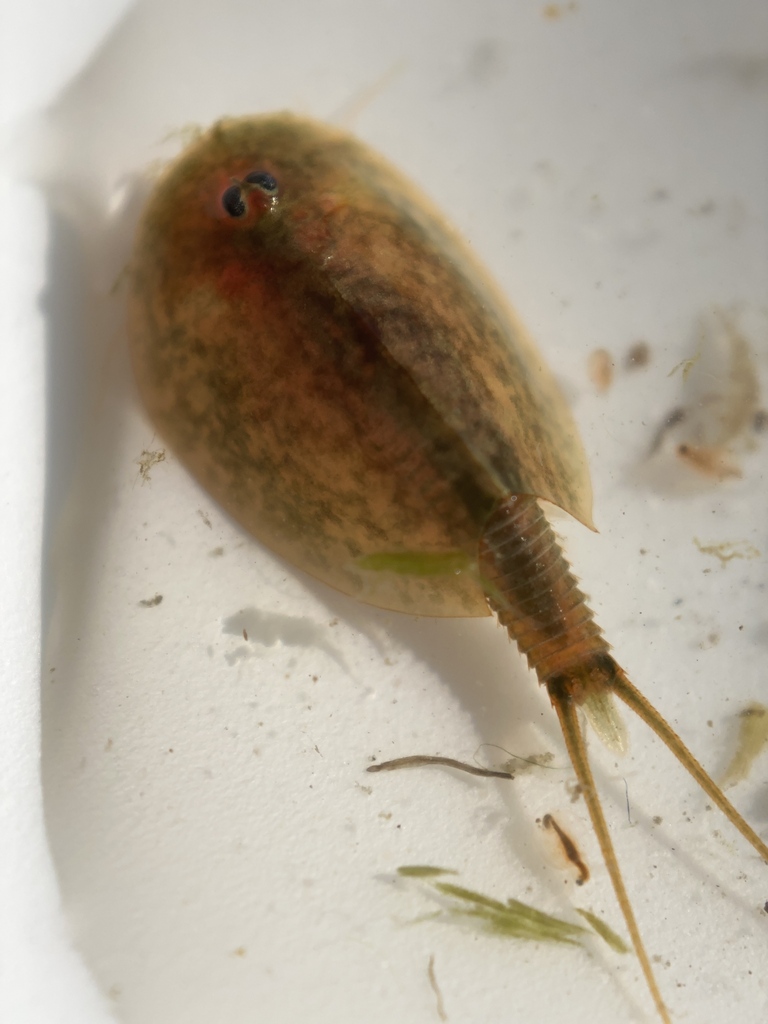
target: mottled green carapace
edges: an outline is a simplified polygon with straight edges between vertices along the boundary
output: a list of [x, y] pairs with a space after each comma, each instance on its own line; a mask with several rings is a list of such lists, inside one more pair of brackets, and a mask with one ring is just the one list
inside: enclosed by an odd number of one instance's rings
[[348, 594], [375, 605], [423, 615], [485, 615], [489, 608], [474, 568], [481, 535], [490, 510], [507, 494], [529, 494], [552, 501], [590, 525], [591, 493], [580, 441], [556, 384], [505, 302], [471, 254], [425, 199], [400, 174], [353, 137], [319, 123], [282, 115], [220, 121], [193, 143], [162, 176], [144, 215], [132, 268], [131, 333], [133, 359], [142, 397], [158, 430], [205, 488], [256, 537], [297, 566]]

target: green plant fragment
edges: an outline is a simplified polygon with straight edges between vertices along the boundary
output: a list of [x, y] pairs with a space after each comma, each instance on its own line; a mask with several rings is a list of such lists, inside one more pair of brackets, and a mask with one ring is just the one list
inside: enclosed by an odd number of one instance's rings
[[768, 744], [768, 707], [753, 701], [739, 715], [739, 730], [737, 748], [723, 775], [720, 785], [723, 790], [747, 778], [755, 760]]
[[[399, 876], [426, 880], [431, 890], [453, 902], [441, 912], [453, 917], [473, 919], [482, 925], [486, 931], [503, 937], [577, 945], [583, 944], [583, 936], [590, 934], [587, 928], [550, 915], [512, 897], [503, 902], [452, 882], [432, 880], [447, 874], [457, 875], [457, 871], [428, 865], [405, 865], [396, 869]], [[625, 954], [631, 950], [616, 932], [594, 913], [575, 907], [577, 912], [606, 943], [615, 952]], [[434, 920], [435, 914], [418, 920]]]
[[594, 930], [614, 951], [622, 954], [626, 954], [630, 951], [628, 946], [615, 931], [596, 915], [589, 911], [575, 907], [577, 913], [583, 917], [591, 926]]
[[432, 878], [447, 874], [456, 875], [457, 871], [426, 865], [405, 865], [397, 868], [397, 873], [402, 877], [425, 878]]
[[579, 936], [586, 933], [586, 928], [556, 918], [519, 901], [511, 899], [504, 903], [463, 887], [451, 883], [437, 882], [432, 885], [436, 891], [457, 901], [457, 906], [450, 908], [449, 913], [459, 916], [477, 919], [492, 933], [500, 936], [530, 940], [556, 942], [573, 945], [579, 945]]

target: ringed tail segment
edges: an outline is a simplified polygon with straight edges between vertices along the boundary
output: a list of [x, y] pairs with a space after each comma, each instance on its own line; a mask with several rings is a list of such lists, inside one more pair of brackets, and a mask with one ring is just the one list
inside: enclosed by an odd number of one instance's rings
[[601, 717], [610, 719], [610, 680], [616, 668], [607, 644], [535, 498], [528, 496], [509, 496], [497, 508], [488, 521], [480, 546], [479, 569], [489, 603], [547, 689], [560, 721], [571, 761], [584, 796], [593, 826], [628, 932], [661, 1022], [672, 1024], [664, 1003], [629, 900], [593, 778], [577, 710], [580, 705], [597, 702]]
[[488, 602], [546, 688], [559, 719], [573, 767], [584, 794], [592, 824], [638, 959], [661, 1020], [667, 1023], [670, 1019], [658, 987], [631, 907], [589, 765], [578, 709], [582, 707], [603, 739], [615, 748], [623, 747], [623, 729], [611, 702], [613, 693], [629, 706], [656, 734], [763, 859], [768, 863], [768, 847], [747, 823], [669, 725], [632, 684], [613, 658], [543, 513], [534, 497], [524, 495], [507, 497], [489, 518], [480, 544], [479, 569]]
[[754, 831], [660, 713], [640, 693], [613, 658], [548, 523], [537, 502], [529, 496], [508, 497], [488, 520], [480, 550], [480, 572], [489, 603], [549, 692], [553, 704], [562, 703], [563, 693], [584, 710], [594, 728], [613, 750], [624, 748], [623, 726], [613, 706], [612, 694], [619, 698], [647, 724], [766, 863], [768, 859], [768, 845]]

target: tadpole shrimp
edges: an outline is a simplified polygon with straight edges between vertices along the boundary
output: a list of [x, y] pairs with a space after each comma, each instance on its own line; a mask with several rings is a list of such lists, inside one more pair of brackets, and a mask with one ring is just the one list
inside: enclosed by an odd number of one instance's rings
[[591, 527], [591, 490], [584, 457], [567, 405], [527, 335], [473, 256], [421, 194], [390, 166], [349, 135], [289, 114], [219, 121], [188, 148], [160, 179], [143, 217], [131, 269], [131, 343], [136, 376], [150, 418], [177, 456], [231, 515], [267, 546], [325, 583], [370, 604], [411, 614], [445, 616], [496, 615], [536, 673], [554, 708], [628, 932], [660, 1021], [671, 1020], [633, 912], [590, 767], [580, 711], [613, 749], [622, 748], [624, 731], [613, 704], [617, 697], [651, 728], [765, 862], [768, 848], [697, 761], [674, 730], [628, 679], [600, 631], [539, 502], [546, 499]]

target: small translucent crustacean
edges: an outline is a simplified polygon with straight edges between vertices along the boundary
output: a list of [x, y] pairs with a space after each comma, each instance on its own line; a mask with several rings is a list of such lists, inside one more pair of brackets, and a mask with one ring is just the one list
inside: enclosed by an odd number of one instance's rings
[[[679, 491], [694, 484], [716, 484], [725, 480], [742, 476], [741, 461], [743, 455], [755, 448], [754, 434], [759, 432], [760, 393], [759, 378], [753, 353], [746, 336], [739, 328], [737, 313], [716, 308], [699, 317], [695, 333], [696, 348], [691, 357], [673, 367], [669, 375], [679, 375], [681, 383], [679, 404], [669, 413], [654, 437], [651, 453], [659, 462], [659, 472], [672, 455], [672, 478], [667, 485]], [[692, 472], [677, 478], [678, 462], [682, 463]]]
[[470, 253], [420, 194], [392, 168], [350, 136], [322, 125], [283, 115], [220, 121], [193, 143], [161, 178], [143, 216], [132, 266], [131, 339], [134, 366], [143, 400], [161, 436], [223, 507], [271, 549], [330, 585], [374, 605], [421, 615], [476, 616], [494, 612], [528, 660], [553, 704], [632, 942], [661, 1020], [670, 1020], [636, 923], [593, 781], [578, 711], [582, 708], [605, 741], [620, 749], [624, 734], [611, 697], [620, 698], [652, 728], [766, 862], [768, 849], [615, 661], [555, 540], [538, 499], [554, 503], [591, 526], [591, 491], [584, 456], [566, 404], [526, 334]]

